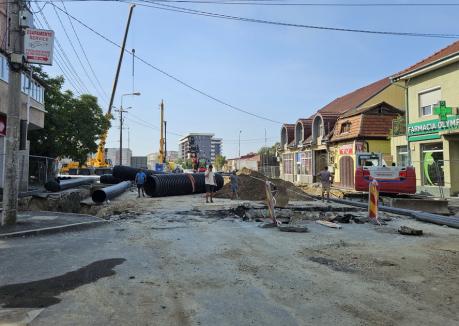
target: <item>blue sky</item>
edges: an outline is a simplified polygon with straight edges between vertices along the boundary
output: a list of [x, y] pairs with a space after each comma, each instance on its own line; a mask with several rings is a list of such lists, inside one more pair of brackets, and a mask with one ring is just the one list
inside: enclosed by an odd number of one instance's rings
[[[136, 54], [158, 67], [196, 87], [235, 106], [278, 121], [291, 123], [308, 116], [335, 98], [403, 69], [455, 41], [448, 39], [371, 35], [363, 34], [312, 30], [239, 22], [165, 11], [136, 6], [126, 48], [136, 48]], [[241, 129], [241, 153], [255, 151], [264, 144], [265, 129], [269, 145], [279, 140], [280, 125], [255, 118], [229, 109], [183, 86], [137, 61], [135, 67], [135, 90], [143, 94], [138, 97], [125, 97], [124, 106], [132, 106], [127, 121], [131, 148], [136, 156], [158, 151], [159, 140], [159, 112], [158, 107], [161, 100], [165, 101], [168, 130], [181, 134], [189, 132], [211, 132], [223, 139], [224, 156], [233, 157], [238, 153], [238, 134]], [[350, 7], [273, 7], [199, 4], [174, 4], [180, 6], [246, 17], [304, 24], [349, 28], [407, 32], [459, 34], [459, 29], [456, 24], [458, 7]], [[121, 43], [128, 11], [126, 3], [65, 2], [69, 12], [114, 41]], [[119, 53], [118, 49], [82, 27], [78, 23], [74, 23], [89, 58], [106, 92], [110, 93]], [[75, 56], [51, 5], [47, 5], [43, 11], [82, 79], [93, 90]], [[120, 106], [120, 95], [132, 92], [132, 58], [125, 56], [115, 101], [116, 106]], [[119, 132], [117, 120], [113, 122], [106, 147], [118, 147]], [[168, 134], [168, 150], [178, 149], [178, 136]], [[66, 16], [60, 15], [76, 47], [76, 42]], [[61, 73], [56, 65], [47, 69], [52, 75]], [[108, 102], [100, 101], [105, 113]], [[126, 129], [124, 143], [128, 141]]]

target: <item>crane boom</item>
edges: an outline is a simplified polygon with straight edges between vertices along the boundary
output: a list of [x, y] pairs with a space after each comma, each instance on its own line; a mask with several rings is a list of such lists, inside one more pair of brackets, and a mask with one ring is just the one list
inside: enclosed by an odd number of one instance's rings
[[[131, 21], [133, 10], [136, 4], [131, 4], [129, 7], [129, 11], [128, 18], [121, 48], [120, 50], [120, 54], [116, 72], [111, 95], [108, 109], [105, 117], [111, 120], [112, 116], [111, 112], [112, 110], [114, 99], [116, 92], [120, 71], [124, 55], [127, 38]], [[94, 159], [90, 160], [90, 166], [97, 167], [107, 167], [111, 165], [107, 161], [105, 155], [105, 147], [106, 141], [108, 134], [108, 129], [101, 134], [97, 152]]]

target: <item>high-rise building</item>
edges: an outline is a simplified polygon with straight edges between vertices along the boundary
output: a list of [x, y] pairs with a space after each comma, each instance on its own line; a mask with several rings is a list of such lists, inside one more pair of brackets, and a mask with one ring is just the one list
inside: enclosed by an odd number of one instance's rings
[[179, 158], [184, 159], [191, 158], [192, 154], [196, 154], [199, 159], [204, 159], [209, 162], [214, 162], [217, 155], [221, 155], [222, 151], [222, 138], [214, 138], [214, 133], [190, 133], [179, 140]]

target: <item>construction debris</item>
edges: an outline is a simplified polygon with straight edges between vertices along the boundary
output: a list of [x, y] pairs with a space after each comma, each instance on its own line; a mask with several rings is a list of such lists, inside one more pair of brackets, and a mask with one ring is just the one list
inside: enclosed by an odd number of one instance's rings
[[332, 228], [341, 229], [342, 227], [342, 226], [336, 223], [331, 222], [324, 220], [317, 220], [316, 223]]
[[307, 227], [302, 225], [293, 225], [287, 224], [285, 225], [279, 225], [278, 228], [280, 231], [285, 232], [293, 232], [304, 233], [309, 231]]
[[[271, 179], [258, 172], [245, 168], [244, 168], [237, 172], [238, 177], [238, 196], [240, 200], [261, 201], [266, 200], [265, 181], [270, 181], [277, 189], [277, 194], [275, 195], [276, 203], [275, 207], [284, 207], [288, 204], [289, 200], [300, 201], [307, 201], [312, 200], [302, 190], [291, 183], [280, 179]], [[232, 192], [229, 180], [225, 180], [225, 184], [222, 189], [217, 192], [215, 196], [217, 198], [231, 198]]]
[[419, 236], [423, 235], [423, 230], [419, 229], [415, 229], [407, 226], [402, 225], [398, 230], [399, 233], [404, 235], [408, 235]]

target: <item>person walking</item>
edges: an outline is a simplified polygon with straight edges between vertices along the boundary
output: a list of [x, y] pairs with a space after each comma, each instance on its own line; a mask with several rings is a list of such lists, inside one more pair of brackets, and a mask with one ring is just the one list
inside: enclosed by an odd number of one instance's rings
[[234, 170], [230, 176], [231, 188], [232, 193], [231, 198], [231, 200], [238, 199], [239, 199], [238, 194], [238, 177], [236, 173], [236, 170]]
[[144, 186], [146, 179], [146, 175], [144, 171], [142, 170], [141, 170], [136, 174], [135, 178], [135, 182], [137, 186], [138, 192], [138, 197], [136, 198], [140, 198], [142, 192], [142, 196], [145, 197]]
[[328, 166], [325, 166], [321, 172], [317, 175], [319, 178], [322, 185], [322, 200], [324, 203], [324, 197], [325, 191], [327, 194], [327, 202], [329, 202], [330, 198], [330, 190], [331, 178], [331, 174], [328, 170]]
[[210, 196], [210, 201], [212, 204], [213, 202], [213, 196], [215, 189], [215, 178], [212, 165], [211, 163], [208, 167], [207, 171], [205, 173], [205, 178], [206, 198], [206, 203], [210, 202], [208, 201], [208, 200]]

